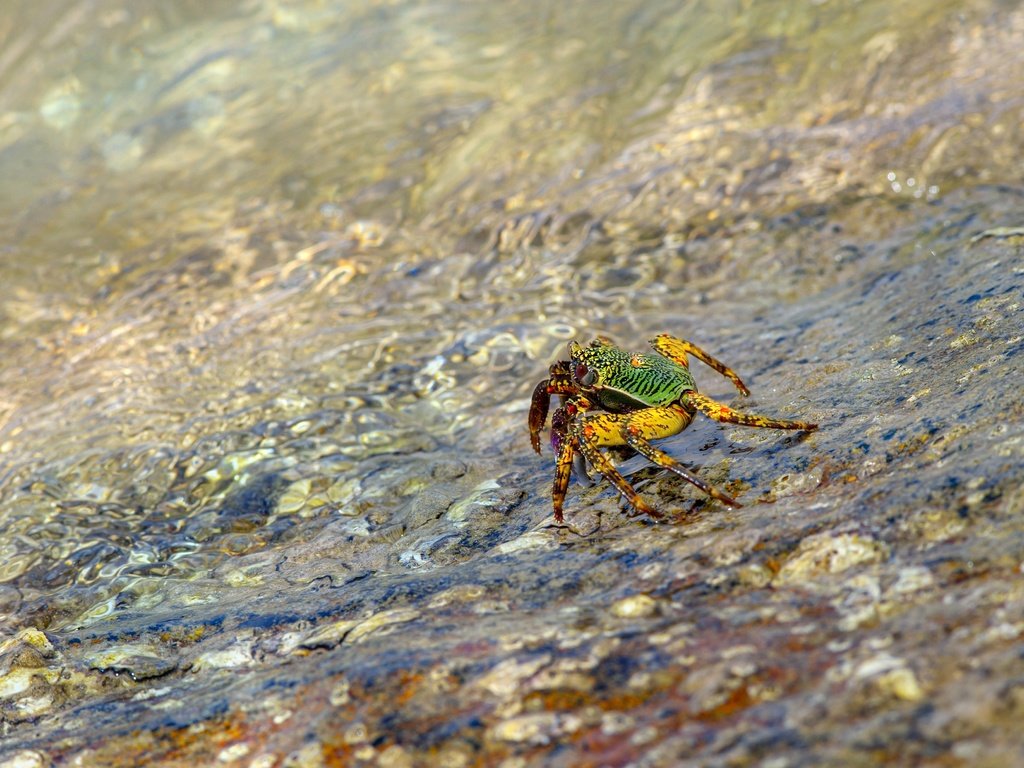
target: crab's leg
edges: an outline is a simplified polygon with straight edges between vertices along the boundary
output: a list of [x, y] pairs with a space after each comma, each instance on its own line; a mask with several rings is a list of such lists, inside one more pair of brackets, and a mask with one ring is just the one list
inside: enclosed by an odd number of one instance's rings
[[649, 441], [677, 434], [685, 429], [692, 421], [692, 413], [678, 405], [648, 409], [627, 415], [622, 426], [622, 437], [632, 448], [655, 464], [676, 474], [706, 494], [730, 506], [738, 508], [743, 506], [732, 498], [706, 483], [666, 453], [653, 446]]
[[557, 523], [564, 522], [563, 513], [564, 501], [569, 484], [574, 457], [576, 452], [573, 445], [575, 439], [569, 435], [560, 440], [556, 462], [555, 477], [552, 489], [552, 498], [554, 513], [554, 518]]
[[692, 391], [684, 393], [681, 399], [682, 406], [691, 407], [700, 411], [713, 420], [721, 422], [754, 427], [797, 430], [812, 430], [817, 429], [817, 424], [805, 422], [780, 419], [749, 413], [738, 412], [702, 394]]
[[[570, 421], [579, 419], [594, 406], [586, 397], [579, 395], [567, 403], [563, 410], [567, 416], [567, 420], [563, 426], [563, 434], [569, 434]], [[578, 441], [574, 437], [572, 462], [578, 481], [581, 485], [588, 487], [595, 483], [590, 476], [586, 460], [580, 451]]]
[[662, 514], [648, 505], [631, 485], [617, 470], [608, 458], [599, 450], [599, 446], [611, 446], [624, 444], [621, 432], [625, 415], [599, 413], [576, 420], [572, 426], [572, 436], [577, 443], [579, 450], [595, 470], [606, 478], [638, 513], [646, 514], [654, 518], [661, 518]]
[[739, 392], [746, 397], [751, 393], [736, 373], [730, 368], [700, 348], [690, 342], [674, 337], [669, 334], [660, 334], [648, 342], [658, 353], [688, 368], [687, 354], [691, 355], [707, 365], [731, 381]]

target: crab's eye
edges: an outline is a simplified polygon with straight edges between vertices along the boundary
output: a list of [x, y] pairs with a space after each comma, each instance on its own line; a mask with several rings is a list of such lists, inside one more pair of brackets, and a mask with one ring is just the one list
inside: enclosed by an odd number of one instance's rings
[[581, 363], [576, 366], [575, 373], [575, 377], [578, 383], [584, 386], [589, 386], [593, 384], [597, 377], [595, 371], [590, 370], [585, 364]]

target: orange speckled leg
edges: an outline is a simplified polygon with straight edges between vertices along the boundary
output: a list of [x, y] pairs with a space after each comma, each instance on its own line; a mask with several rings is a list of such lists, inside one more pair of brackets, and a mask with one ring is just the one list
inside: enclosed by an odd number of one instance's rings
[[627, 444], [656, 465], [673, 472], [708, 495], [734, 507], [741, 506], [738, 502], [702, 480], [666, 453], [654, 447], [649, 441], [678, 434], [691, 423], [693, 414], [681, 405], [675, 404], [670, 406], [646, 409], [627, 414], [593, 414], [577, 425], [580, 450], [597, 470], [608, 479], [637, 511], [657, 518], [662, 516], [640, 498], [636, 491], [598, 448]]
[[681, 399], [683, 404], [700, 411], [713, 420], [745, 426], [780, 429], [801, 430], [812, 430], [817, 429], [817, 425], [813, 423], [778, 419], [755, 414], [738, 412], [714, 400], [694, 391], [684, 393]]
[[577, 441], [580, 451], [596, 471], [606, 478], [619, 492], [638, 514], [647, 514], [654, 518], [662, 518], [661, 514], [644, 501], [626, 479], [622, 476], [603, 452], [599, 450], [599, 446], [624, 445], [626, 441], [622, 435], [622, 426], [627, 416], [604, 413], [597, 413], [578, 420], [574, 425], [573, 436]]
[[735, 500], [703, 481], [666, 453], [650, 444], [650, 440], [671, 436], [684, 430], [692, 421], [692, 414], [679, 405], [674, 405], [662, 408], [653, 408], [630, 414], [626, 420], [623, 429], [623, 434], [629, 445], [646, 458], [657, 465], [673, 472], [708, 495], [730, 506], [738, 508], [742, 506]]
[[736, 373], [727, 366], [694, 344], [667, 334], [660, 334], [649, 342], [658, 353], [688, 368], [687, 355], [691, 355], [730, 380], [741, 394], [747, 396], [751, 393]]
[[563, 513], [564, 501], [570, 480], [573, 458], [576, 450], [574, 446], [576, 439], [568, 434], [560, 443], [556, 462], [555, 477], [552, 490], [552, 497], [555, 522], [560, 523], [564, 522]]

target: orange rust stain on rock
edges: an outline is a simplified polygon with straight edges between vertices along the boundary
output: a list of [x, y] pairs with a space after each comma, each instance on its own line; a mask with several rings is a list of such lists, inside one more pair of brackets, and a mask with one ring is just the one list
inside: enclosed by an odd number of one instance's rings
[[623, 693], [595, 702], [595, 703], [602, 711], [624, 711], [637, 708], [644, 704], [655, 692], [646, 692], [643, 694], [637, 694]]
[[321, 755], [323, 761], [323, 765], [329, 768], [345, 768], [356, 762], [351, 745], [341, 742], [331, 742], [323, 744]]
[[406, 671], [399, 672], [397, 683], [399, 689], [394, 700], [396, 704], [400, 705], [406, 703], [418, 693], [422, 685], [424, 678], [422, 674]]
[[169, 762], [202, 764], [212, 761], [223, 748], [233, 744], [252, 739], [259, 729], [254, 729], [242, 713], [230, 713], [222, 717], [199, 722], [187, 727], [146, 731], [136, 731], [126, 736], [105, 742], [91, 757], [100, 764], [105, 764], [108, 759], [113, 764], [119, 764], [129, 755], [134, 764], [143, 765]]
[[750, 694], [747, 686], [743, 685], [730, 692], [723, 703], [711, 709], [698, 713], [696, 717], [700, 720], [719, 720], [727, 718], [750, 707], [756, 701]]
[[577, 709], [590, 703], [590, 696], [580, 691], [562, 689], [557, 690], [533, 691], [525, 697], [524, 702], [529, 710], [537, 704], [546, 711], [565, 711]]

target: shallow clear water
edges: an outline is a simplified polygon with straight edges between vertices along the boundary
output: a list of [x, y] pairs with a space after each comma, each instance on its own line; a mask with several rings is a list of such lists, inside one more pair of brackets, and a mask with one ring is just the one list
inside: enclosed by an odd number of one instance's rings
[[[750, 409], [823, 423], [807, 442], [699, 423], [666, 446], [791, 523], [765, 540], [797, 542], [831, 523], [919, 511], [918, 493], [941, 500], [948, 478], [941, 450], [920, 468], [923, 489], [878, 469], [913, 455], [937, 435], [1003, 428], [966, 457], [994, 510], [1019, 477], [1019, 398], [1003, 379], [1019, 349], [1019, 248], [1011, 236], [969, 240], [987, 228], [1018, 224], [1024, 94], [1017, 76], [1024, 16], [1008, 3], [591, 3], [267, 2], [82, 3], [14, 3], [0, 30], [0, 641], [43, 630], [67, 666], [84, 674], [87, 705], [125, 700], [172, 643], [176, 697], [217, 698], [221, 678], [207, 673], [236, 621], [263, 651], [290, 658], [289, 634], [389, 604], [403, 580], [422, 573], [457, 585], [490, 578], [486, 558], [513, 557], [505, 568], [580, 579], [586, 600], [614, 599], [569, 538], [542, 526], [547, 519], [550, 458], [531, 454], [524, 426], [529, 395], [568, 341], [605, 333], [636, 348], [662, 330], [693, 339], [738, 369], [756, 393]], [[71, 713], [77, 692], [53, 688], [44, 704], [4, 699], [5, 735], [42, 718], [70, 755], [84, 743]], [[571, 491], [569, 503], [598, 563], [610, 557], [599, 542], [616, 504], [608, 490]], [[698, 497], [643, 469], [637, 476], [685, 512], [690, 537], [720, 540]], [[86, 653], [102, 639], [144, 641], [117, 667]], [[402, 618], [426, 638], [443, 631], [420, 613]], [[728, 401], [729, 385], [700, 369], [702, 387]], [[256, 689], [279, 673], [256, 663], [244, 679]], [[538, 541], [562, 559], [514, 560]], [[623, 521], [627, 536], [682, 536]], [[547, 607], [518, 617], [526, 628], [552, 621]], [[883, 582], [920, 563], [889, 558]], [[310, 585], [326, 583], [348, 597], [310, 596]], [[287, 668], [303, 684], [316, 676], [315, 667]], [[513, 585], [502, 600], [530, 603]], [[678, 552], [680, 573], [698, 555]], [[120, 722], [147, 722], [125, 710]]]

